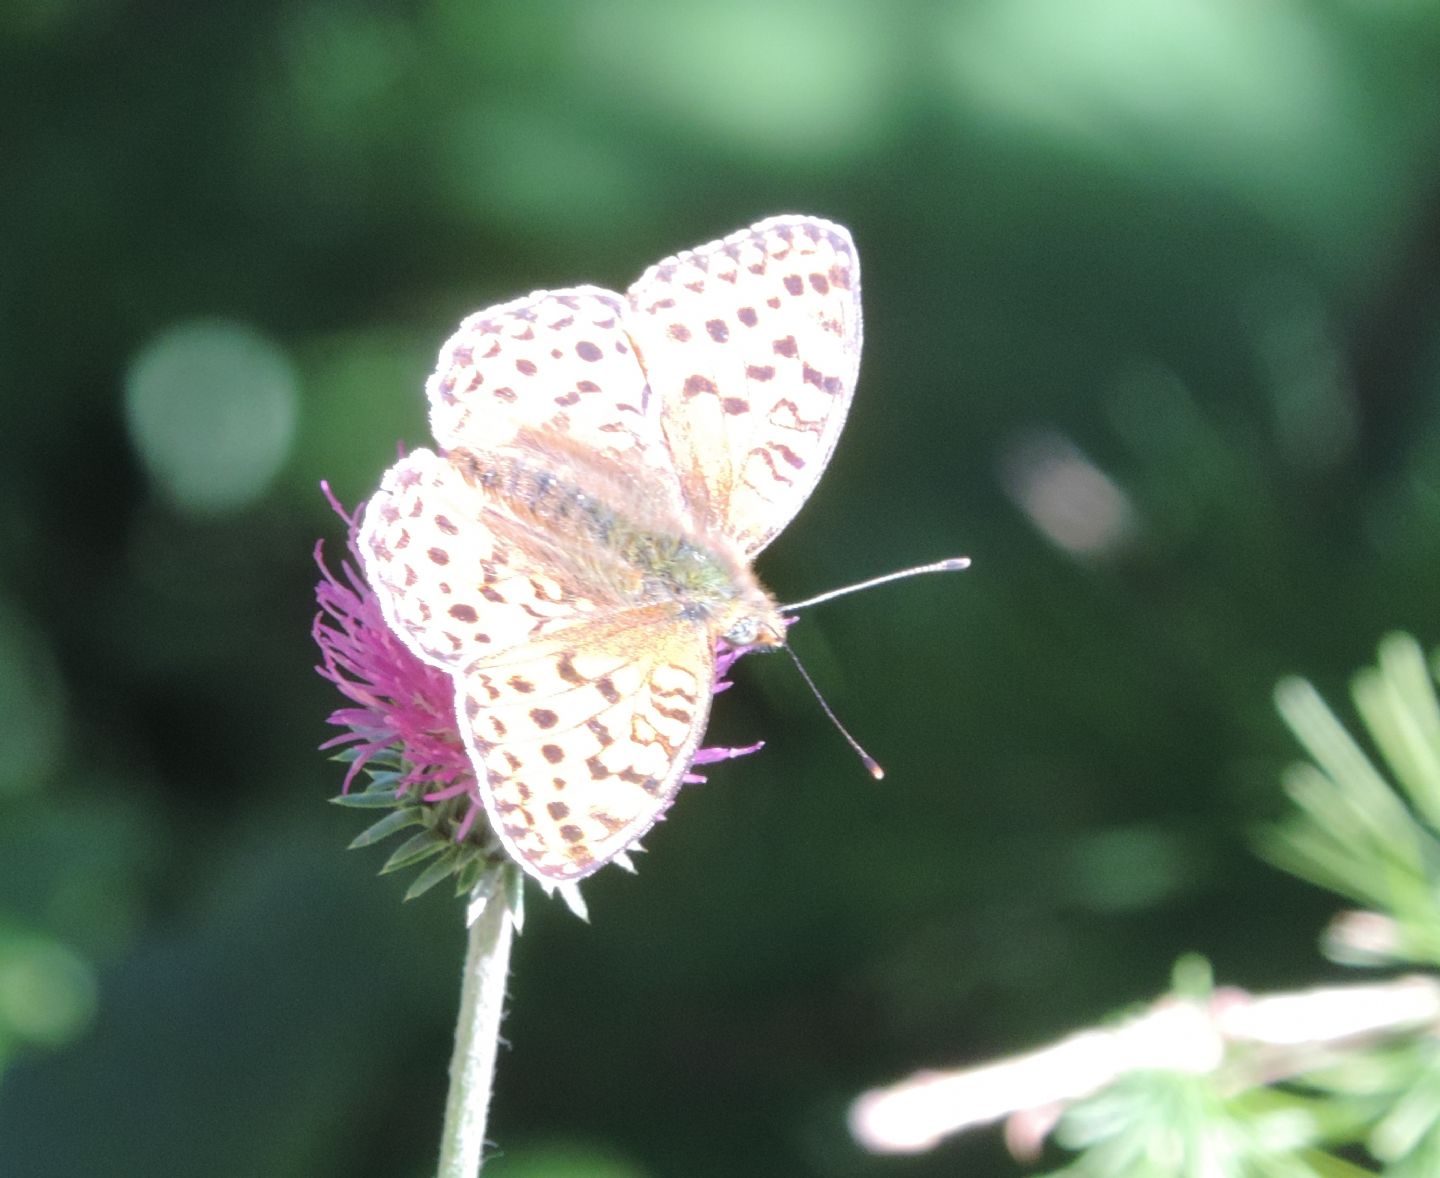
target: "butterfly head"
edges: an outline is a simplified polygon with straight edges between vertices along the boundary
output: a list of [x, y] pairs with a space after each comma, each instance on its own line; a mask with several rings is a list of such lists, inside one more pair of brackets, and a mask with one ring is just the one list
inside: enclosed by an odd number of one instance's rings
[[784, 646], [787, 622], [777, 603], [762, 587], [755, 585], [750, 591], [743, 593], [733, 601], [723, 618], [721, 635], [727, 644], [735, 648], [758, 648]]

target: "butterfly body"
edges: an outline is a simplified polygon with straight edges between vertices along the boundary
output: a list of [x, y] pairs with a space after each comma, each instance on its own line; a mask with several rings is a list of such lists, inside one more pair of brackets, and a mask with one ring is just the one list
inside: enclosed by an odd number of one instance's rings
[[510, 854], [531, 874], [546, 881], [578, 880], [633, 845], [672, 803], [704, 733], [720, 647], [782, 644], [785, 620], [750, 565], [803, 503], [830, 457], [853, 393], [860, 348], [859, 265], [845, 229], [815, 218], [782, 216], [652, 266], [624, 295], [592, 286], [540, 292], [471, 315], [443, 349], [427, 388], [438, 451], [415, 449], [390, 469], [365, 511], [359, 548], [388, 624], [419, 658], [450, 673], [456, 685], [456, 717], [491, 825]]
[[[703, 624], [715, 638], [740, 646], [781, 644], [784, 632], [783, 618], [774, 597], [760, 585], [744, 558], [721, 536], [703, 536], [684, 519], [666, 518], [652, 490], [612, 469], [597, 456], [574, 452], [562, 439], [524, 438], [526, 455], [480, 454], [459, 448], [446, 455], [464, 480], [495, 504], [494, 527], [511, 528], [514, 542], [537, 555], [570, 586], [583, 587], [612, 609], [641, 605], [666, 607], [661, 621]], [[529, 638], [540, 638], [542, 619], [537, 619]]]

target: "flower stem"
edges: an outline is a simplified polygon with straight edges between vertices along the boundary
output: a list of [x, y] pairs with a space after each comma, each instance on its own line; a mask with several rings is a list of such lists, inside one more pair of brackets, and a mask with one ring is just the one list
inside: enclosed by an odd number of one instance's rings
[[472, 1178], [480, 1173], [504, 1001], [507, 972], [514, 927], [503, 889], [497, 889], [488, 896], [470, 924], [453, 1054], [437, 1178]]

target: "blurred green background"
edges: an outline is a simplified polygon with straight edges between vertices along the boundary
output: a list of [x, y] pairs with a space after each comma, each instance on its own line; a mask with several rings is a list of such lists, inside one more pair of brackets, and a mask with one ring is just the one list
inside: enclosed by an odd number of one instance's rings
[[608, 870], [587, 885], [589, 926], [534, 893], [516, 959], [493, 1124], [496, 1178], [873, 1178], [1016, 1173], [992, 1131], [916, 1159], [871, 1159], [848, 1140], [842, 1117], [852, 1095], [921, 1066], [959, 1065], [1035, 1045], [1162, 989], [1180, 951], [1207, 953], [1221, 981], [1265, 989], [1332, 977], [1313, 947], [1332, 901], [1261, 864], [1246, 834], [1281, 809], [1276, 773], [1294, 750], [1269, 701], [1281, 673], [1307, 673], [1333, 697], [1389, 627], [1440, 640], [1440, 12], [1421, 0], [1211, 0], [487, 3], [470, 0], [273, 0], [235, 5], [117, 0], [10, 0], [0, 8], [0, 381], [5, 407], [0, 518], [0, 1175], [421, 1177], [434, 1162], [462, 947], [459, 907], [440, 891], [402, 906], [403, 878], [375, 878], [383, 853], [343, 851], [364, 818], [326, 805], [342, 774], [316, 751], [336, 697], [312, 672], [313, 540], [340, 554], [344, 531], [317, 490], [322, 477], [351, 505], [371, 492], [399, 443], [426, 444], [422, 383], [440, 344], [467, 311], [540, 287], [587, 281], [623, 289], [648, 263], [776, 212], [814, 212], [850, 226], [865, 268], [866, 355], [850, 425], [818, 494], [760, 565], [782, 600], [959, 551], [976, 561], [963, 577], [922, 579], [822, 607], [794, 630], [794, 647], [890, 776], [872, 784], [783, 660], [746, 659], [711, 728], [718, 741], [770, 743], [685, 793], [633, 876]]

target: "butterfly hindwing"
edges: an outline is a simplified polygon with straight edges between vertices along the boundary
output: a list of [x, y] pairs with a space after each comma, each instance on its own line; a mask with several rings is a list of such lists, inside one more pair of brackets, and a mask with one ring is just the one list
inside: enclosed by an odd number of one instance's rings
[[484, 801], [492, 825], [511, 854], [541, 878], [562, 881], [586, 877], [638, 840], [671, 804], [703, 734], [710, 702], [714, 661], [712, 640], [703, 627], [678, 625], [653, 608], [608, 626], [583, 625], [498, 663], [478, 664], [457, 676], [457, 715], [472, 759], [485, 773]]
[[483, 493], [452, 461], [419, 448], [392, 466], [365, 510], [358, 543], [366, 573], [390, 628], [424, 661], [451, 671], [539, 640], [549, 632], [618, 607], [554, 556], [546, 534], [507, 509], [503, 498]]

